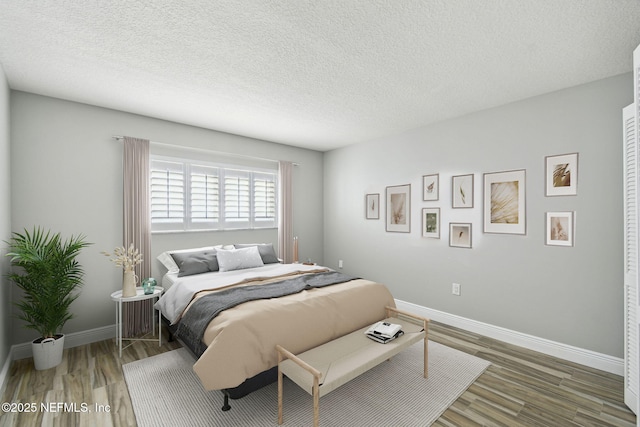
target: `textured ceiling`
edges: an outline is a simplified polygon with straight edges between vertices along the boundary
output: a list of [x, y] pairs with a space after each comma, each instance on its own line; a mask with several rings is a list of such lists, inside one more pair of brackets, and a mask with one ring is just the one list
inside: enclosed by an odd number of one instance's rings
[[180, 1], [137, 0], [127, 1], [0, 0], [0, 60], [11, 88], [307, 148], [325, 150], [374, 139], [490, 107], [631, 71], [632, 51], [640, 42], [640, 0], [483, 0], [360, 0], [222, 1], [202, 0]]

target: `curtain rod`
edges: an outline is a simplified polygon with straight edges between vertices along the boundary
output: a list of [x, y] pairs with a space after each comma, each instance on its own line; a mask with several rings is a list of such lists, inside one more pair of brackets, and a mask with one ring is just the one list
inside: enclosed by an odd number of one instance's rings
[[[184, 149], [196, 151], [200, 151], [219, 154], [233, 157], [237, 157], [257, 160], [273, 162], [279, 162], [279, 160], [270, 159], [240, 154], [219, 151], [215, 150], [205, 149], [201, 148], [189, 147], [173, 144], [163, 143], [152, 141], [150, 141], [151, 144]], [[114, 135], [111, 137], [115, 140], [119, 141], [124, 139], [124, 136]], [[299, 163], [292, 162], [293, 166], [299, 166]]]

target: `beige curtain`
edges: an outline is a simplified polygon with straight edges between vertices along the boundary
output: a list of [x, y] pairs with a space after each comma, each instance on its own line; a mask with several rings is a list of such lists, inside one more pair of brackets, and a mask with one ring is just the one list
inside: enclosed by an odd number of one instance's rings
[[[143, 262], [135, 267], [135, 273], [138, 278], [138, 287], [142, 280], [151, 276], [151, 238], [150, 227], [149, 140], [128, 137], [124, 137], [123, 166], [123, 217], [124, 221], [123, 234], [123, 244], [126, 248], [132, 243], [143, 255]], [[152, 300], [136, 302], [123, 304], [123, 336], [128, 337], [135, 336], [151, 330], [152, 320]]]
[[285, 263], [289, 263], [293, 262], [293, 214], [292, 191], [292, 179], [293, 163], [286, 161], [279, 161], [279, 214], [278, 237], [278, 245], [279, 257]]

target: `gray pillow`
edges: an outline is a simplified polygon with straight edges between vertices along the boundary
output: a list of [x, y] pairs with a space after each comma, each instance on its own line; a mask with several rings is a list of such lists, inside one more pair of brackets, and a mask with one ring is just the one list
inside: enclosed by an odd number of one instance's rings
[[219, 270], [219, 266], [217, 258], [216, 249], [208, 250], [189, 252], [183, 252], [171, 254], [172, 257], [179, 268], [178, 277], [217, 271]]
[[267, 244], [236, 244], [233, 246], [237, 249], [256, 246], [258, 247], [258, 250], [264, 264], [276, 263], [280, 262], [276, 254], [272, 243]]

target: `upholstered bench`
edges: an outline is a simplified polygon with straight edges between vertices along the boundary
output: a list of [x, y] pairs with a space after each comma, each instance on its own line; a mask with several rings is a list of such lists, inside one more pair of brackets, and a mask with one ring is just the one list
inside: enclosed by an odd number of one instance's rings
[[401, 325], [405, 334], [385, 344], [376, 342], [366, 337], [365, 332], [369, 327], [358, 330], [297, 355], [295, 355], [279, 345], [275, 346], [278, 352], [278, 425], [283, 423], [283, 374], [289, 378], [313, 397], [314, 417], [314, 427], [319, 426], [319, 398], [381, 363], [421, 340], [424, 340], [424, 379], [428, 376], [428, 319], [387, 306], [387, 317], [384, 321]]

